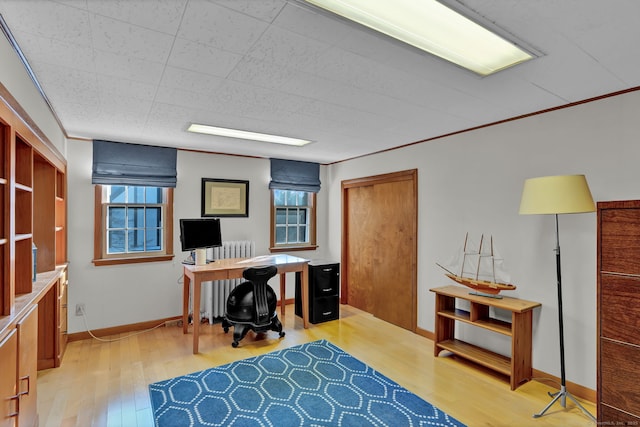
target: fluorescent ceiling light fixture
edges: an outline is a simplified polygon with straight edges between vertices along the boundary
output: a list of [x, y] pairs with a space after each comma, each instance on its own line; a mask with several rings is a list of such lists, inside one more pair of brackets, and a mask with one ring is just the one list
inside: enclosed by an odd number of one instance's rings
[[329, 11], [435, 55], [484, 76], [533, 58], [533, 55], [464, 16], [435, 0], [303, 0], [308, 3]]
[[313, 141], [274, 135], [239, 130], [192, 123], [187, 130], [191, 132], [207, 134], [234, 138], [266, 142], [297, 146], [303, 146], [312, 142]]

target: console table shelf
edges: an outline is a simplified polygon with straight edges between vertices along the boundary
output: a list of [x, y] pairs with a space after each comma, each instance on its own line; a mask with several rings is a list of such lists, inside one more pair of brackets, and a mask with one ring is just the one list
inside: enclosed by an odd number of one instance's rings
[[[505, 375], [509, 377], [512, 390], [516, 389], [520, 384], [530, 379], [532, 375], [532, 317], [533, 309], [540, 306], [540, 303], [508, 297], [499, 299], [469, 294], [469, 290], [459, 286], [452, 285], [443, 287], [431, 289], [436, 295], [434, 353], [436, 357], [444, 350]], [[511, 358], [455, 338], [455, 321], [475, 326], [480, 328], [511, 337]], [[511, 311], [511, 322], [507, 322], [491, 317], [490, 307]], [[469, 302], [470, 307], [469, 311], [455, 307], [457, 299]]]

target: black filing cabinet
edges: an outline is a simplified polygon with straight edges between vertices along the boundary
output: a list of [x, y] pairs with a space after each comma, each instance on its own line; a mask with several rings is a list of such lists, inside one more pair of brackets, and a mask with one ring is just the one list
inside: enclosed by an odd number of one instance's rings
[[[323, 261], [310, 261], [309, 267], [309, 321], [314, 324], [337, 319], [339, 318], [339, 289], [340, 283], [339, 276], [340, 264]], [[301, 290], [301, 282], [299, 272], [296, 276], [295, 301], [295, 314], [302, 317]]]

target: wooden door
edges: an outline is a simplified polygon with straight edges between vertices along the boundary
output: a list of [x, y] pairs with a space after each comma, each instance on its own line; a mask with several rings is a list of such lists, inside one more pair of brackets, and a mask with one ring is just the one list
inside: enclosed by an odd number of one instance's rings
[[417, 246], [417, 170], [406, 171], [343, 182], [343, 264], [342, 302], [371, 313], [377, 317], [414, 332], [416, 328]]
[[373, 234], [369, 231], [377, 228], [370, 207], [374, 202], [373, 197], [374, 193], [373, 186], [351, 188], [349, 192], [349, 209], [347, 213], [348, 236], [353, 236], [348, 242], [347, 264], [346, 273], [348, 286], [347, 291], [342, 293], [349, 305], [370, 313], [375, 313], [375, 299], [373, 293], [373, 268], [376, 256]]

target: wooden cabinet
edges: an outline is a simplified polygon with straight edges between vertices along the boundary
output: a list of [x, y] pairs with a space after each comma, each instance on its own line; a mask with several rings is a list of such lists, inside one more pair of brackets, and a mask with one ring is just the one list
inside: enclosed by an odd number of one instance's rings
[[37, 306], [32, 306], [25, 316], [17, 322], [18, 342], [18, 379], [17, 388], [19, 400], [18, 427], [30, 427], [37, 426], [38, 422], [37, 409], [37, 358], [38, 332], [38, 313]]
[[604, 425], [638, 425], [640, 421], [640, 334], [640, 201], [598, 202], [598, 238], [597, 253], [598, 273], [597, 309], [598, 338], [597, 377], [598, 423]]
[[37, 317], [38, 313], [36, 305], [32, 305], [20, 319], [6, 331], [6, 336], [0, 343], [0, 369], [2, 373], [0, 381], [0, 427], [8, 426], [29, 427], [37, 426], [38, 422], [37, 405], [37, 371], [36, 352], [38, 328]]
[[[36, 371], [38, 366], [45, 367], [59, 366], [66, 343], [66, 264], [67, 260], [66, 233], [66, 162], [63, 156], [28, 116], [7, 90], [0, 83], [0, 159], [2, 163], [0, 170], [0, 277], [0, 339], [3, 344], [0, 375], [2, 384], [0, 390], [5, 396], [1, 404], [5, 415], [8, 409], [22, 415], [1, 420], [0, 425], [32, 426], [37, 424], [36, 405]], [[4, 389], [4, 380], [13, 376], [19, 402], [9, 398]], [[13, 357], [14, 338], [17, 361], [12, 363]], [[47, 355], [46, 363], [41, 363], [43, 353]]]
[[11, 427], [15, 426], [18, 413], [17, 376], [17, 330], [14, 328], [8, 332], [4, 338], [0, 339], [0, 372], [3, 372], [0, 376], [0, 427]]
[[61, 268], [59, 274], [50, 290], [41, 299], [39, 305], [39, 330], [37, 351], [38, 357], [38, 369], [46, 369], [60, 366], [66, 345], [67, 341], [67, 268]]
[[[478, 364], [493, 370], [509, 377], [512, 390], [516, 389], [519, 385], [532, 377], [532, 317], [533, 309], [540, 306], [540, 303], [508, 297], [497, 299], [469, 294], [469, 290], [459, 286], [452, 285], [430, 290], [436, 294], [435, 313], [435, 323], [434, 356], [438, 356], [441, 351], [445, 350]], [[460, 322], [511, 337], [511, 353], [510, 357], [505, 356], [455, 338], [455, 322]], [[511, 312], [511, 322], [503, 321], [491, 316], [491, 307]], [[469, 305], [469, 310], [458, 308], [456, 300], [467, 301]]]

